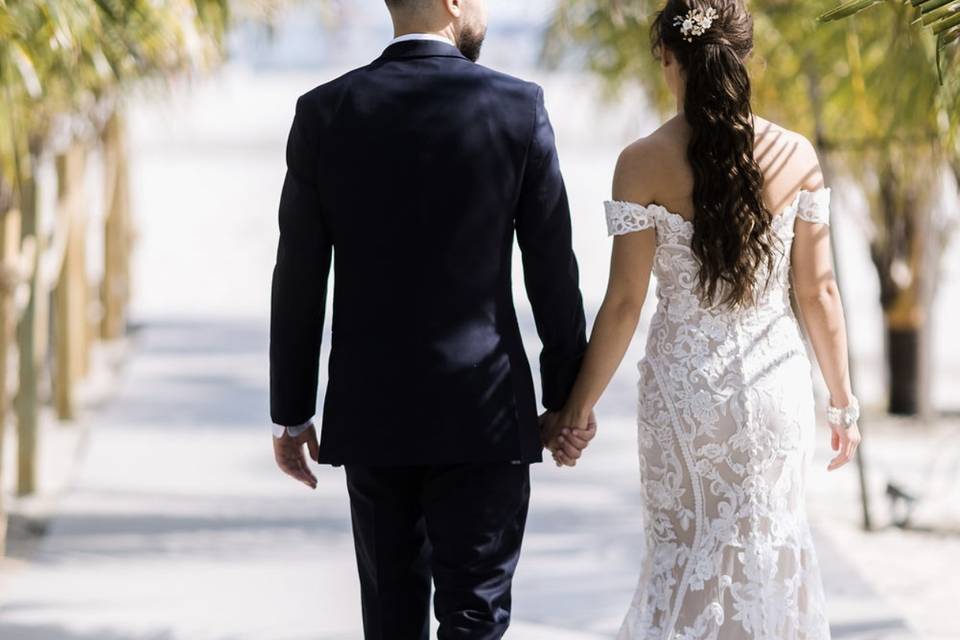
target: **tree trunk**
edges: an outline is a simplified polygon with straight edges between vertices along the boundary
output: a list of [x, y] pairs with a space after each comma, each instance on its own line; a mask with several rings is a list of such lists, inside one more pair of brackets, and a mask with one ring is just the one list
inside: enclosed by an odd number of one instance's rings
[[24, 237], [31, 236], [36, 238], [36, 249], [31, 267], [29, 300], [16, 328], [17, 333], [19, 369], [17, 392], [15, 402], [17, 420], [18, 452], [17, 495], [26, 495], [35, 491], [37, 475], [38, 384], [42, 360], [41, 336], [43, 332], [41, 303], [41, 279], [38, 267], [43, 251], [41, 236], [38, 232], [37, 188], [32, 170], [30, 175], [22, 180], [21, 207], [21, 229]]
[[928, 323], [927, 311], [928, 293], [926, 289], [930, 275], [925, 255], [934, 244], [929, 237], [930, 203], [915, 185], [890, 166], [882, 175], [878, 203], [882, 229], [871, 245], [871, 255], [878, 272], [886, 336], [886, 357], [888, 392], [888, 412], [895, 415], [917, 416], [925, 406], [925, 396], [928, 392], [922, 384], [923, 349], [923, 333]]
[[920, 409], [920, 330], [916, 328], [898, 328], [887, 325], [887, 345], [886, 346], [889, 388], [888, 410], [890, 414], [909, 416], [916, 415]]
[[54, 293], [55, 312], [54, 317], [54, 402], [59, 419], [72, 420], [76, 414], [75, 382], [86, 373], [86, 343], [88, 335], [87, 287], [85, 249], [86, 230], [83, 209], [83, 188], [86, 151], [80, 142], [75, 142], [57, 159], [59, 216], [67, 234], [63, 258]]
[[[9, 377], [10, 368], [8, 364], [12, 355], [15, 324], [15, 315], [13, 289], [15, 283], [12, 279], [6, 280], [9, 268], [16, 264], [20, 242], [20, 211], [12, 208], [4, 212], [0, 221], [0, 264], [4, 270], [5, 286], [0, 289], [0, 478], [2, 478], [2, 462], [4, 458], [4, 444], [10, 405], [9, 389], [11, 388]], [[3, 501], [5, 492], [0, 485], [0, 556], [5, 555], [7, 518]]]
[[130, 251], [129, 172], [124, 121], [121, 115], [115, 112], [108, 121], [102, 139], [104, 147], [106, 183], [105, 187], [106, 207], [106, 217], [104, 231], [104, 267], [101, 294], [102, 317], [100, 323], [100, 337], [112, 340], [123, 335], [126, 323], [126, 309], [130, 294], [129, 256]]

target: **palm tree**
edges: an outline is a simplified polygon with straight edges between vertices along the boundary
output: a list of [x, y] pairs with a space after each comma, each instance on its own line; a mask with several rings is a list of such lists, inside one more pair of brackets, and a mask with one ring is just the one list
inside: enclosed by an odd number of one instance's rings
[[[37, 221], [38, 167], [42, 158], [99, 146], [104, 135], [115, 144], [118, 139], [116, 125], [125, 95], [134, 84], [147, 79], [167, 79], [215, 63], [220, 57], [227, 16], [227, 0], [0, 0], [0, 120], [7, 126], [0, 128], [0, 256], [4, 284], [0, 299], [0, 397], [0, 446], [7, 413], [5, 366], [15, 321], [20, 364], [16, 407], [18, 432], [18, 493], [30, 493], [34, 487], [38, 385], [44, 361], [41, 350], [46, 329], [42, 310], [49, 297], [49, 285], [43, 277], [45, 235]], [[34, 248], [24, 269], [30, 293], [25, 308], [16, 310], [7, 277], [20, 246]], [[67, 247], [75, 246], [80, 229], [66, 224]], [[68, 162], [57, 162], [60, 188], [64, 187]], [[78, 322], [85, 322], [85, 310], [81, 307]], [[80, 287], [86, 289], [85, 277], [79, 278]], [[0, 508], [0, 543], [3, 530]], [[66, 286], [61, 274], [58, 286]]]
[[0, 0], [0, 113], [11, 126], [0, 141], [0, 193], [8, 192], [31, 172], [30, 153], [44, 150], [55, 127], [66, 127], [79, 133], [100, 130], [129, 85], [145, 78], [168, 78], [217, 60], [227, 15], [227, 0], [175, 0], [159, 3], [143, 0], [69, 0], [13, 2]]
[[[920, 385], [921, 333], [928, 323], [927, 308], [935, 287], [940, 252], [950, 229], [950, 222], [935, 217], [933, 196], [947, 171], [960, 180], [960, 77], [949, 72], [957, 56], [955, 14], [939, 25], [938, 38], [930, 38], [911, 4], [898, 1], [855, 2], [843, 6], [882, 4], [886, 10], [863, 12], [844, 22], [824, 24], [818, 21], [824, 9], [817, 3], [755, 0], [750, 4], [755, 18], [756, 48], [751, 64], [754, 81], [754, 106], [759, 111], [815, 139], [834, 179], [858, 184], [870, 207], [863, 219], [879, 281], [887, 340], [888, 410], [900, 414], [915, 414], [924, 402]], [[543, 50], [548, 61], [557, 62], [568, 56], [572, 42], [591, 68], [615, 86], [639, 82], [658, 106], [669, 107], [658, 64], [650, 57], [648, 33], [650, 18], [660, 3], [644, 0], [563, 0], [555, 15]], [[953, 12], [958, 1], [931, 0]]]

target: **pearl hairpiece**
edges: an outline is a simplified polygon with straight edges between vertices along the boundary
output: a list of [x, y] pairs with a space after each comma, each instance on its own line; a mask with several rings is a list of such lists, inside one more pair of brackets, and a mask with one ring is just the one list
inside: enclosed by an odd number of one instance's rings
[[713, 8], [704, 9], [694, 8], [686, 14], [682, 16], [677, 16], [674, 18], [673, 25], [679, 27], [682, 34], [687, 42], [692, 42], [694, 36], [701, 36], [712, 26], [713, 22], [718, 16], [717, 11]]

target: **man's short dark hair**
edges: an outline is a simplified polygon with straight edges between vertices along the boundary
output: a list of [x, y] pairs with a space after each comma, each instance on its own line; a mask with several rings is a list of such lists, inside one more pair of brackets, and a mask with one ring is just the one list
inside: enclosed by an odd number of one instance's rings
[[385, 0], [387, 7], [392, 10], [401, 9], [401, 10], [413, 8], [419, 5], [424, 5], [429, 0]]

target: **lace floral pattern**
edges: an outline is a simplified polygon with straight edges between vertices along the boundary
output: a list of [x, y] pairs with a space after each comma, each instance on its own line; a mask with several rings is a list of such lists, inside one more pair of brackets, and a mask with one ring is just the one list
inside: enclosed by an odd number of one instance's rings
[[653, 227], [660, 211], [665, 209], [656, 205], [642, 206], [627, 202], [615, 201], [605, 202], [608, 235], [618, 235], [634, 231], [639, 231]]
[[645, 515], [644, 558], [638, 588], [618, 638], [622, 640], [827, 640], [829, 636], [821, 579], [804, 510], [804, 477], [813, 448], [814, 410], [810, 363], [789, 298], [789, 253], [795, 220], [828, 223], [829, 190], [802, 192], [774, 221], [775, 234], [782, 240], [782, 253], [758, 306], [736, 311], [704, 303], [696, 293], [698, 262], [688, 246], [694, 225], [659, 205], [606, 203], [608, 229], [613, 236], [654, 227], [658, 241], [653, 270], [657, 278], [658, 307], [651, 322], [645, 355], [639, 364], [639, 454]]
[[829, 224], [829, 209], [831, 194], [830, 188], [824, 188], [814, 192], [802, 191], [798, 194], [795, 204], [797, 217], [811, 223]]

